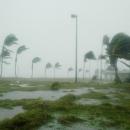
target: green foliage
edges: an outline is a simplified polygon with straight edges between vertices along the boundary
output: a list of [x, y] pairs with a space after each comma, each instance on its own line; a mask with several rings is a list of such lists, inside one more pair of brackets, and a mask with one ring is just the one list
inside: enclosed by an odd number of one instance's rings
[[13, 34], [9, 34], [5, 39], [4, 42], [5, 47], [6, 46], [10, 46], [17, 43], [15, 42], [18, 41], [17, 37]]
[[73, 68], [71, 67], [69, 68], [68, 69], [69, 72], [73, 71]]
[[51, 63], [47, 63], [46, 66], [47, 70], [48, 69], [52, 68], [52, 64]]
[[51, 84], [50, 89], [52, 90], [56, 90], [60, 89], [61, 84], [59, 82], [55, 82]]
[[15, 117], [11, 119], [7, 119], [5, 120], [0, 123], [0, 129], [3, 130], [33, 130], [37, 128], [38, 126], [43, 124], [47, 122], [51, 119], [51, 116], [46, 112], [40, 109], [36, 109], [38, 108], [31, 110], [24, 113], [19, 114], [15, 116]]
[[23, 51], [27, 50], [26, 46], [24, 45], [20, 46], [17, 50], [17, 54], [21, 54]]
[[35, 57], [34, 59], [33, 57], [32, 63], [37, 63], [41, 61], [41, 58], [37, 57]]
[[58, 62], [53, 66], [56, 68], [60, 68], [61, 66], [59, 62]]
[[90, 51], [86, 53], [84, 57], [84, 61], [88, 60], [87, 59], [91, 60], [95, 60], [96, 58], [93, 52], [91, 51]]

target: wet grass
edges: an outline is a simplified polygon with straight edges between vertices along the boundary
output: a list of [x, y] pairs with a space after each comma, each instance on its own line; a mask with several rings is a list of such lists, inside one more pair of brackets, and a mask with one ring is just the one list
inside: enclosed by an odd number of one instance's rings
[[[47, 83], [47, 81], [44, 85], [43, 82], [38, 83], [38, 81], [34, 81], [33, 83], [30, 81], [22, 81], [22, 83], [28, 83], [33, 86], [37, 85], [36, 87], [32, 89], [33, 88], [19, 88], [21, 89], [30, 91], [33, 90], [33, 91], [38, 89], [50, 89], [55, 90], [63, 88], [70, 88], [70, 89], [82, 87], [92, 86], [99, 89], [106, 88], [117, 88], [122, 89], [122, 93], [113, 93], [115, 97], [119, 98], [120, 105], [113, 105], [106, 102], [106, 103], [98, 105], [85, 105], [75, 104], [75, 101], [81, 98], [96, 99], [100, 99], [100, 100], [104, 99], [109, 100], [109, 99], [104, 93], [96, 92], [92, 92], [80, 95], [81, 96], [75, 96], [71, 94], [65, 96], [56, 101], [45, 101], [39, 98], [40, 99], [34, 99], [12, 100], [0, 100], [0, 107], [4, 107], [11, 108], [15, 106], [23, 106], [24, 109], [26, 109], [26, 112], [19, 114], [13, 118], [12, 119], [8, 119], [0, 122], [0, 129], [3, 130], [34, 130], [41, 126], [43, 124], [48, 122], [52, 119], [54, 114], [57, 113], [60, 115], [58, 118], [56, 118], [59, 123], [64, 124], [69, 124], [79, 122], [82, 120], [84, 120], [92, 125], [97, 124], [103, 128], [115, 127], [124, 130], [129, 130], [130, 128], [130, 99], [128, 98], [129, 94], [128, 94], [130, 89], [129, 84], [123, 84], [119, 85], [111, 83], [107, 84], [91, 83], [80, 83], [76, 84], [72, 83], [64, 83], [66, 82], [60, 83]], [[10, 82], [5, 83], [5, 81], [1, 81], [3, 82], [0, 85], [0, 92], [10, 91], [15, 90], [9, 86]], [[16, 86], [12, 86], [16, 89], [20, 89]], [[7, 85], [7, 88], [3, 88], [6, 87]], [[37, 89], [36, 88], [38, 85]]]
[[29, 111], [28, 111], [24, 113], [16, 115], [15, 117], [11, 119], [7, 119], [1, 122], [0, 125], [0, 129], [3, 130], [34, 130], [41, 125], [47, 122], [52, 118], [47, 112], [40, 109], [34, 109]]
[[78, 97], [83, 98], [97, 99], [108, 99], [110, 98], [103, 93], [97, 92], [91, 92], [89, 93], [83, 94]]

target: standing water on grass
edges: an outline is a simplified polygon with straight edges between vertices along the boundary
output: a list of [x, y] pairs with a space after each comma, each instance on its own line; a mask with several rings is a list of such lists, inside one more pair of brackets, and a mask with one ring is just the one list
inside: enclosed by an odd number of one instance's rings
[[24, 112], [23, 108], [20, 106], [16, 106], [18, 107], [13, 107], [12, 109], [2, 108], [0, 108], [0, 121], [6, 119], [7, 118], [11, 118], [20, 113]]
[[76, 89], [66, 89], [54, 90], [56, 91], [52, 90], [36, 91], [13, 91], [5, 93], [2, 94], [4, 95], [0, 97], [0, 99], [9, 99], [13, 100], [17, 99], [15, 100], [26, 99], [32, 99], [41, 98], [47, 100], [56, 100], [63, 96], [67, 95], [68, 94], [80, 95], [82, 94], [92, 92], [90, 91], [94, 89], [92, 88], [80, 88]]

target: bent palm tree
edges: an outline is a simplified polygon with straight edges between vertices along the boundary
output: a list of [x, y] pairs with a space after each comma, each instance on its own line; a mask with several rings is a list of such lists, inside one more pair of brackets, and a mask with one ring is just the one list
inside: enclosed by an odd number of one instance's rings
[[100, 61], [100, 80], [102, 80], [102, 60], [106, 58], [103, 54], [103, 48], [104, 44], [106, 46], [108, 46], [109, 42], [109, 37], [106, 35], [104, 35], [103, 40], [103, 42], [101, 46], [101, 53], [99, 57]]
[[26, 50], [27, 50], [26, 46], [24, 45], [23, 45], [19, 47], [16, 52], [15, 61], [15, 77], [17, 77], [17, 63], [18, 55], [19, 55]]
[[86, 56], [87, 52], [84, 56], [83, 67], [83, 80], [85, 77], [85, 71], [87, 59]]
[[55, 62], [54, 69], [54, 80], [55, 78], [55, 70], [60, 68], [61, 66], [59, 62], [57, 62], [56, 64]]
[[[87, 59], [91, 61], [91, 60], [95, 60], [96, 59], [94, 54], [93, 51], [89, 51], [89, 52], [85, 54], [85, 58], [87, 61]], [[91, 67], [91, 62], [89, 62], [89, 79], [91, 77], [91, 73], [90, 68], [91, 70], [90, 65]]]
[[48, 62], [45, 67], [45, 76], [46, 78], [46, 73], [47, 69], [48, 69], [52, 68], [52, 64]]
[[118, 59], [121, 58], [128, 60], [130, 60], [130, 36], [127, 35], [123, 33], [119, 33], [115, 35], [112, 39], [110, 43], [107, 48], [107, 52], [109, 56], [110, 62], [110, 64], [114, 67], [115, 71], [115, 81], [119, 83], [121, 82], [120, 78], [118, 74], [118, 70], [117, 63]]
[[3, 68], [4, 59], [9, 58], [10, 54], [12, 51], [6, 48], [18, 43], [15, 42], [18, 40], [16, 36], [13, 34], [9, 34], [5, 39], [3, 44], [0, 56], [1, 70], [1, 76], [2, 78]]
[[32, 59], [32, 76], [31, 76], [33, 79], [33, 74], [34, 64], [35, 64], [41, 61], [41, 58], [37, 57], [36, 57]]
[[69, 77], [69, 73], [73, 71], [74, 70], [71, 66], [69, 69], [68, 67], [67, 74]]

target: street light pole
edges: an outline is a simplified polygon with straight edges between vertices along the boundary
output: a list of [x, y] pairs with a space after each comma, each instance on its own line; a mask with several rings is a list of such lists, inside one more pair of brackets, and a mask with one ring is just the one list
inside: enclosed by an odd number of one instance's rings
[[74, 14], [73, 15], [72, 13], [71, 18], [75, 18], [76, 20], [76, 39], [75, 43], [76, 41], [75, 52], [75, 83], [77, 83], [78, 79], [77, 73], [78, 63], [78, 16]]

